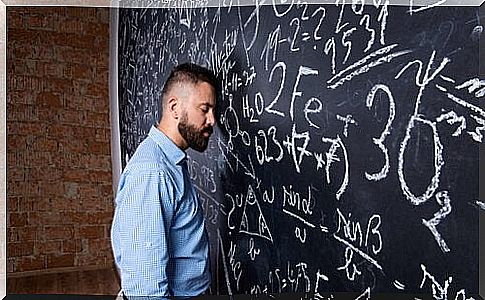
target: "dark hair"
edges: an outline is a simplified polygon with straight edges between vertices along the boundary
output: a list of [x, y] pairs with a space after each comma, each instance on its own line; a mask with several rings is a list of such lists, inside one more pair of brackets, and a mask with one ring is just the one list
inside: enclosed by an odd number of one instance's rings
[[171, 90], [173, 86], [179, 83], [186, 82], [194, 84], [201, 82], [205, 82], [210, 84], [214, 89], [217, 96], [219, 89], [219, 83], [216, 77], [213, 72], [206, 68], [192, 63], [183, 63], [174, 68], [167, 79], [164, 85], [162, 92], [162, 104], [167, 93]]

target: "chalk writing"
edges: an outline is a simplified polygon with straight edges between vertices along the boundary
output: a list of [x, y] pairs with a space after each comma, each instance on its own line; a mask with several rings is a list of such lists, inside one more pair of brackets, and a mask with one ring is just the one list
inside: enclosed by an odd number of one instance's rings
[[240, 232], [255, 236], [261, 237], [267, 239], [272, 242], [273, 240], [271, 233], [268, 228], [267, 223], [263, 214], [259, 203], [257, 199], [253, 189], [251, 185], [249, 185], [247, 194], [246, 199], [243, 210], [242, 221], [240, 227]]
[[365, 175], [368, 180], [372, 180], [377, 181], [382, 179], [386, 177], [389, 171], [390, 164], [389, 159], [388, 150], [384, 144], [385, 139], [390, 133], [391, 126], [395, 116], [395, 104], [394, 99], [390, 90], [387, 86], [383, 85], [376, 85], [370, 91], [366, 101], [366, 105], [369, 109], [372, 107], [373, 103], [376, 93], [380, 90], [384, 91], [387, 95], [389, 102], [389, 115], [388, 120], [384, 129], [378, 139], [374, 138], [373, 141], [381, 150], [383, 154], [385, 159], [385, 163], [381, 169], [378, 173], [370, 174], [366, 172]]
[[[118, 79], [121, 161], [125, 166], [152, 126], [160, 120], [161, 91], [171, 69], [178, 64], [189, 61], [212, 69], [219, 80], [216, 112], [217, 124], [204, 154], [187, 149], [187, 167], [203, 211], [211, 246], [212, 294], [229, 294], [314, 293], [301, 298], [333, 300], [337, 296], [327, 291], [353, 291], [359, 300], [370, 299], [373, 292], [427, 293], [438, 299], [470, 300], [477, 287], [478, 228], [475, 223], [485, 206], [478, 194], [478, 153], [485, 134], [485, 110], [481, 107], [485, 94], [485, 80], [477, 76], [479, 40], [483, 31], [477, 8], [467, 7], [442, 7], [446, 0], [437, 0], [422, 6], [411, 0], [404, 5], [391, 5], [389, 0], [337, 0], [329, 4], [310, 4], [303, 0], [259, 0], [249, 5], [233, 0], [217, 0], [210, 6], [195, 1], [164, 1], [166, 9], [120, 9], [118, 37]], [[14, 78], [10, 82], [15, 89], [28, 89], [36, 84], [30, 79]], [[92, 155], [89, 167], [101, 168], [98, 155]], [[55, 160], [39, 152], [34, 157], [56, 164]], [[63, 154], [62, 159], [76, 164], [76, 156]], [[20, 159], [22, 154], [10, 154], [8, 160]], [[18, 142], [43, 143], [26, 139]], [[95, 125], [97, 138], [102, 130]], [[47, 137], [58, 134], [49, 130]], [[423, 277], [420, 285], [414, 280]]]

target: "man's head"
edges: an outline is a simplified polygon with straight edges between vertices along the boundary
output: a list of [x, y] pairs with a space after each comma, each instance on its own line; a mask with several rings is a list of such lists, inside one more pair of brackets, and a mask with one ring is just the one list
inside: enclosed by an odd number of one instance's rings
[[194, 64], [187, 63], [178, 66], [172, 71], [167, 80], [162, 91], [162, 116], [159, 127], [173, 142], [182, 149], [192, 148], [198, 151], [204, 151], [207, 147], [209, 138], [211, 134], [216, 121], [215, 116], [216, 94], [218, 83], [216, 78], [212, 72], [205, 68]]

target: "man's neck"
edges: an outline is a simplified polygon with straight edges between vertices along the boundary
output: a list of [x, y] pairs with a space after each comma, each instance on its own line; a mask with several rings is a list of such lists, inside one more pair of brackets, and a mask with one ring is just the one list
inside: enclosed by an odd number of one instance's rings
[[184, 140], [180, 135], [180, 134], [177, 127], [176, 129], [176, 126], [172, 126], [166, 124], [168, 123], [162, 119], [158, 125], [157, 128], [159, 130], [163, 133], [178, 147], [182, 150], [184, 150], [184, 151], [188, 148]]

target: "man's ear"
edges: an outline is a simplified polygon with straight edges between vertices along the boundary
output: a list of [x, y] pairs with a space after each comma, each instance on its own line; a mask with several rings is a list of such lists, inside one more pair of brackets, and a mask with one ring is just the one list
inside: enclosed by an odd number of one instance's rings
[[167, 102], [167, 111], [174, 119], [178, 119], [179, 118], [180, 104], [177, 98], [175, 97], [170, 97]]

